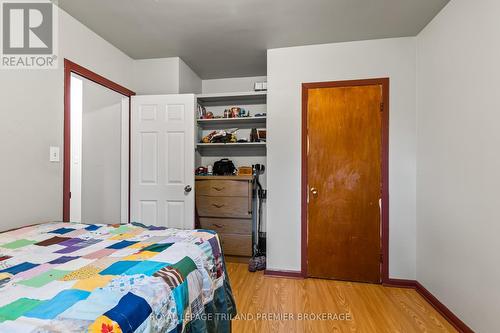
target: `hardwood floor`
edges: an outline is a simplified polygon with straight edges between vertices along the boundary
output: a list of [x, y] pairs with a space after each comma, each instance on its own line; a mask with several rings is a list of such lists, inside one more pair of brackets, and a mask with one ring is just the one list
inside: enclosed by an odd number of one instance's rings
[[[399, 332], [403, 333], [420, 332], [456, 332], [456, 330], [415, 291], [411, 289], [393, 288], [376, 285], [317, 279], [290, 279], [264, 276], [263, 272], [249, 273], [245, 264], [227, 263], [229, 276], [237, 306], [239, 318], [233, 321], [233, 333], [248, 332], [284, 332], [288, 333], [311, 332], [337, 332], [388, 333]], [[297, 320], [300, 314], [323, 316], [322, 320]], [[269, 320], [270, 315], [275, 317]]]

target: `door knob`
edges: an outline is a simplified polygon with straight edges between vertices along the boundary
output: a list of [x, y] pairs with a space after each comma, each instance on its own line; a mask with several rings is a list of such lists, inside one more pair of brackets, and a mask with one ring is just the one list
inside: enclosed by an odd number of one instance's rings
[[186, 185], [184, 189], [185, 192], [188, 193], [192, 191], [192, 187], [190, 185]]
[[318, 195], [318, 190], [316, 188], [312, 187], [310, 190], [310, 191], [313, 196], [313, 197], [317, 197]]

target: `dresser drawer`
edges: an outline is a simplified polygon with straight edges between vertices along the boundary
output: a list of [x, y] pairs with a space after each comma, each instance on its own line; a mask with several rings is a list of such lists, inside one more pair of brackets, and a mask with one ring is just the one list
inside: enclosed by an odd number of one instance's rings
[[246, 218], [251, 218], [251, 198], [247, 197], [219, 197], [201, 196], [198, 192], [196, 199], [196, 204], [199, 217], [223, 217]]
[[223, 250], [225, 255], [244, 256], [252, 256], [252, 235], [226, 234], [218, 234], [220, 239]]
[[218, 233], [239, 234], [243, 234], [250, 235], [252, 232], [252, 219], [237, 219], [227, 218], [223, 219], [219, 218], [200, 218], [200, 222], [201, 228], [215, 231]]
[[228, 180], [197, 180], [196, 183], [196, 192], [198, 195], [215, 196], [228, 196], [243, 197], [247, 197], [251, 196], [251, 186], [250, 182], [246, 181]]

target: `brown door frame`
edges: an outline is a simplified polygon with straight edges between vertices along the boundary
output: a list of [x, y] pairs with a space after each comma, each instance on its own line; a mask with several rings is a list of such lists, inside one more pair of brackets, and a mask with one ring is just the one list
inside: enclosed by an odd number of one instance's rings
[[128, 181], [129, 185], [128, 202], [128, 219], [130, 223], [130, 171], [131, 129], [131, 97], [136, 93], [90, 70], [67, 59], [64, 59], [64, 134], [63, 153], [64, 157], [63, 166], [63, 222], [69, 222], [70, 218], [70, 192], [71, 140], [71, 123], [70, 119], [71, 113], [71, 74], [73, 73], [85, 78], [129, 98], [129, 170]]
[[308, 212], [307, 198], [308, 192], [308, 174], [307, 151], [308, 123], [307, 125], [308, 99], [308, 93], [309, 89], [324, 88], [378, 85], [382, 85], [382, 109], [381, 126], [382, 146], [381, 157], [382, 191], [381, 196], [382, 200], [381, 233], [381, 249], [382, 253], [381, 264], [381, 282], [385, 283], [389, 281], [389, 82], [389, 78], [376, 78], [372, 79], [322, 82], [306, 83], [302, 83], [302, 137], [301, 143], [302, 147], [301, 154], [301, 228], [301, 274], [304, 278], [308, 275], [307, 266]]

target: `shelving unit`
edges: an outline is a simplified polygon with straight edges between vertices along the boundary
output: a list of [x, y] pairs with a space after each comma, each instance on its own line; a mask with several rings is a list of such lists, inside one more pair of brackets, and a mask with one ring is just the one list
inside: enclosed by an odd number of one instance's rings
[[[207, 160], [203, 157], [219, 157], [252, 156], [259, 157], [266, 156], [266, 142], [232, 143], [200, 143], [203, 136], [207, 135], [210, 131], [222, 129], [239, 129], [236, 133], [237, 137], [248, 139], [252, 128], [262, 129], [266, 129], [267, 117], [265, 116], [256, 117], [253, 115], [266, 113], [267, 95], [266, 91], [260, 92], [249, 92], [219, 93], [201, 94], [197, 95], [197, 103], [203, 106], [209, 111], [213, 113], [216, 118], [208, 119], [196, 119], [197, 131], [197, 143], [196, 147], [197, 155], [197, 164], [201, 164]], [[241, 107], [251, 112], [251, 117], [231, 118], [220, 118], [224, 114], [224, 110], [234, 106]], [[246, 163], [247, 159], [243, 159], [241, 163]], [[208, 159], [210, 163], [214, 159]]]
[[[197, 95], [197, 103], [218, 118], [196, 120], [196, 166], [208, 166], [223, 158], [230, 158], [237, 168], [243, 166], [251, 166], [256, 164], [267, 165], [267, 149], [266, 142], [223, 143], [201, 143], [202, 138], [215, 130], [222, 130], [237, 129], [236, 134], [237, 139], [250, 139], [251, 129], [255, 128], [259, 130], [267, 129], [267, 116], [255, 117], [256, 114], [267, 114], [267, 92], [215, 93]], [[243, 177], [250, 182], [254, 180], [252, 176], [198, 176], [195, 189], [197, 194], [197, 207], [201, 209], [200, 222], [202, 226], [219, 232], [226, 252], [238, 256], [247, 256], [251, 254], [251, 238], [248, 227], [256, 226], [256, 216], [252, 209], [251, 217], [246, 218], [252, 223], [245, 225], [245, 219], [233, 214], [239, 214], [238, 203], [242, 201], [242, 190], [235, 193], [217, 192], [216, 196], [204, 195], [202, 182], [223, 182], [225, 186], [218, 186], [222, 191], [240, 188], [235, 183], [241, 182]], [[229, 109], [232, 107], [240, 107], [250, 112], [251, 116], [238, 118], [222, 118], [225, 109]], [[203, 211], [203, 207], [207, 207], [206, 200], [229, 200], [219, 209], [211, 205], [211, 212]], [[265, 172], [259, 178], [263, 188], [267, 189], [267, 173]], [[266, 202], [262, 206], [262, 224], [265, 229], [266, 221]], [[231, 216], [218, 215], [217, 211], [227, 210]], [[244, 213], [249, 212], [248, 207], [245, 206]], [[248, 228], [244, 230], [245, 235], [241, 234], [242, 228]], [[226, 216], [217, 220], [217, 216]]]
[[198, 119], [197, 122], [198, 126], [207, 129], [220, 129], [233, 128], [235, 127], [242, 128], [265, 127], [267, 118], [265, 117], [244, 117], [240, 118], [225, 118], [203, 119]]
[[221, 93], [201, 94], [197, 95], [197, 99], [198, 103], [204, 106], [236, 105], [263, 104], [267, 104], [267, 94], [266, 90], [261, 92], [247, 92], [225, 93]]
[[234, 156], [266, 156], [266, 142], [258, 142], [254, 143], [250, 142], [248, 143], [197, 143], [197, 151], [203, 156], [219, 156], [223, 157]]
[[265, 147], [267, 143], [263, 142], [238, 142], [236, 143], [199, 143], [196, 145], [200, 148], [201, 147], [222, 147], [233, 148], [254, 147]]

